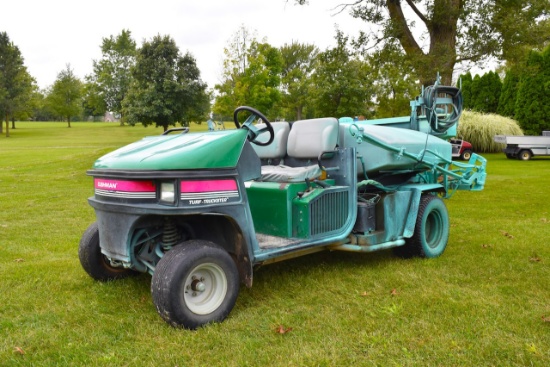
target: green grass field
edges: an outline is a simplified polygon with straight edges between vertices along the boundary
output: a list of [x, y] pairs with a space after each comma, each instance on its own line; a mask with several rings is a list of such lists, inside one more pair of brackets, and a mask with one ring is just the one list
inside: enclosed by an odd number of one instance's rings
[[441, 258], [403, 260], [386, 251], [371, 254], [319, 253], [257, 269], [252, 289], [243, 288], [228, 320], [193, 332], [170, 328], [157, 314], [151, 300], [149, 274], [110, 283], [94, 282], [81, 268], [76, 250], [82, 233], [96, 218], [86, 199], [93, 194], [92, 178], [85, 174], [99, 156], [144, 136], [160, 134], [160, 129], [101, 123], [73, 123], [70, 129], [63, 123], [18, 123], [10, 138], [0, 137], [0, 366], [379, 366], [550, 366], [550, 204], [550, 159], [539, 158], [526, 162], [505, 159], [504, 154], [487, 154], [489, 174], [485, 191], [476, 193], [460, 192], [447, 202], [451, 220], [451, 235], [447, 250]]

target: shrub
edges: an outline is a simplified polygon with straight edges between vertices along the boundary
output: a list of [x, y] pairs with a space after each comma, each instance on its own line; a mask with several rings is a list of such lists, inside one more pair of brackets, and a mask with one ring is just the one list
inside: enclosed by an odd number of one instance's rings
[[494, 135], [523, 135], [523, 132], [516, 121], [512, 119], [495, 114], [484, 114], [472, 111], [463, 111], [458, 126], [458, 136], [472, 144], [475, 151], [480, 153], [497, 152], [501, 152], [503, 147], [502, 144], [495, 143], [493, 139]]

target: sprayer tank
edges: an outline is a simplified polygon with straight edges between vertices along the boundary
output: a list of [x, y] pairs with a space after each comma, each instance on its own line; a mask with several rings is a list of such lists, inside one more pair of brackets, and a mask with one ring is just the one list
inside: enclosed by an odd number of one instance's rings
[[[362, 158], [367, 174], [383, 171], [414, 169], [418, 162], [417, 159], [410, 158], [399, 153], [404, 152], [412, 154], [426, 163], [433, 164], [439, 164], [452, 159], [452, 145], [448, 142], [435, 136], [414, 130], [376, 125], [357, 122], [340, 122], [339, 141], [339, 147], [355, 147], [358, 157]], [[350, 128], [353, 124], [362, 130], [363, 140], [351, 135]], [[358, 173], [363, 173], [363, 164], [358, 164]], [[393, 147], [390, 151], [383, 147], [385, 145]], [[351, 130], [358, 131], [356, 127], [352, 127]]]

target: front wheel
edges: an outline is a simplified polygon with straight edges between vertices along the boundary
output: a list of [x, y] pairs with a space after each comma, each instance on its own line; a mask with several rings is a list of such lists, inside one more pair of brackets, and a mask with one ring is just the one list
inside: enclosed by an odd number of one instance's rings
[[223, 321], [234, 307], [239, 290], [239, 277], [236, 265], [232, 258], [225, 250], [211, 242], [203, 240], [191, 240], [179, 244], [166, 253], [158, 263], [152, 278], [151, 287], [153, 301], [160, 316], [172, 326], [190, 329], [195, 329], [208, 323]]
[[80, 240], [78, 253], [81, 264], [85, 271], [93, 278], [100, 281], [105, 281], [124, 278], [136, 273], [132, 270], [121, 267], [113, 267], [108, 259], [101, 252], [99, 237], [99, 231], [97, 222], [93, 222], [87, 229]]
[[416, 222], [415, 231], [412, 237], [406, 240], [406, 244], [395, 249], [396, 253], [401, 256], [406, 257], [418, 256], [424, 258], [432, 258], [440, 256], [445, 251], [449, 236], [449, 218], [447, 209], [442, 199], [436, 196], [430, 195], [422, 195], [420, 202]]

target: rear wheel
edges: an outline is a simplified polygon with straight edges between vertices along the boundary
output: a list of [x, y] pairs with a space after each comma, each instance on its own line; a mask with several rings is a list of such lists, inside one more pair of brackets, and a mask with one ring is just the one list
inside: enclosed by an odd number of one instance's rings
[[527, 150], [523, 150], [519, 152], [518, 158], [521, 160], [526, 161], [531, 159], [532, 155], [531, 151]]
[[440, 256], [444, 251], [448, 242], [449, 232], [449, 221], [448, 212], [442, 199], [436, 196], [430, 195], [423, 195], [420, 201], [418, 213], [416, 221], [415, 231], [412, 237], [406, 240], [406, 245], [394, 249], [398, 256], [409, 257], [416, 256], [426, 258], [432, 258]]
[[464, 150], [461, 155], [461, 159], [466, 161], [470, 160], [472, 153], [472, 151], [468, 150]]
[[100, 281], [105, 281], [124, 278], [136, 273], [132, 270], [121, 267], [113, 267], [108, 259], [101, 252], [98, 226], [97, 222], [93, 222], [87, 229], [80, 240], [78, 253], [80, 262], [85, 271], [93, 278]]
[[157, 264], [152, 280], [151, 287], [153, 301], [161, 317], [172, 326], [190, 329], [195, 329], [208, 323], [223, 321], [234, 307], [239, 290], [239, 277], [236, 265], [232, 258], [225, 250], [211, 242], [202, 240], [191, 240], [179, 244], [166, 253]]

